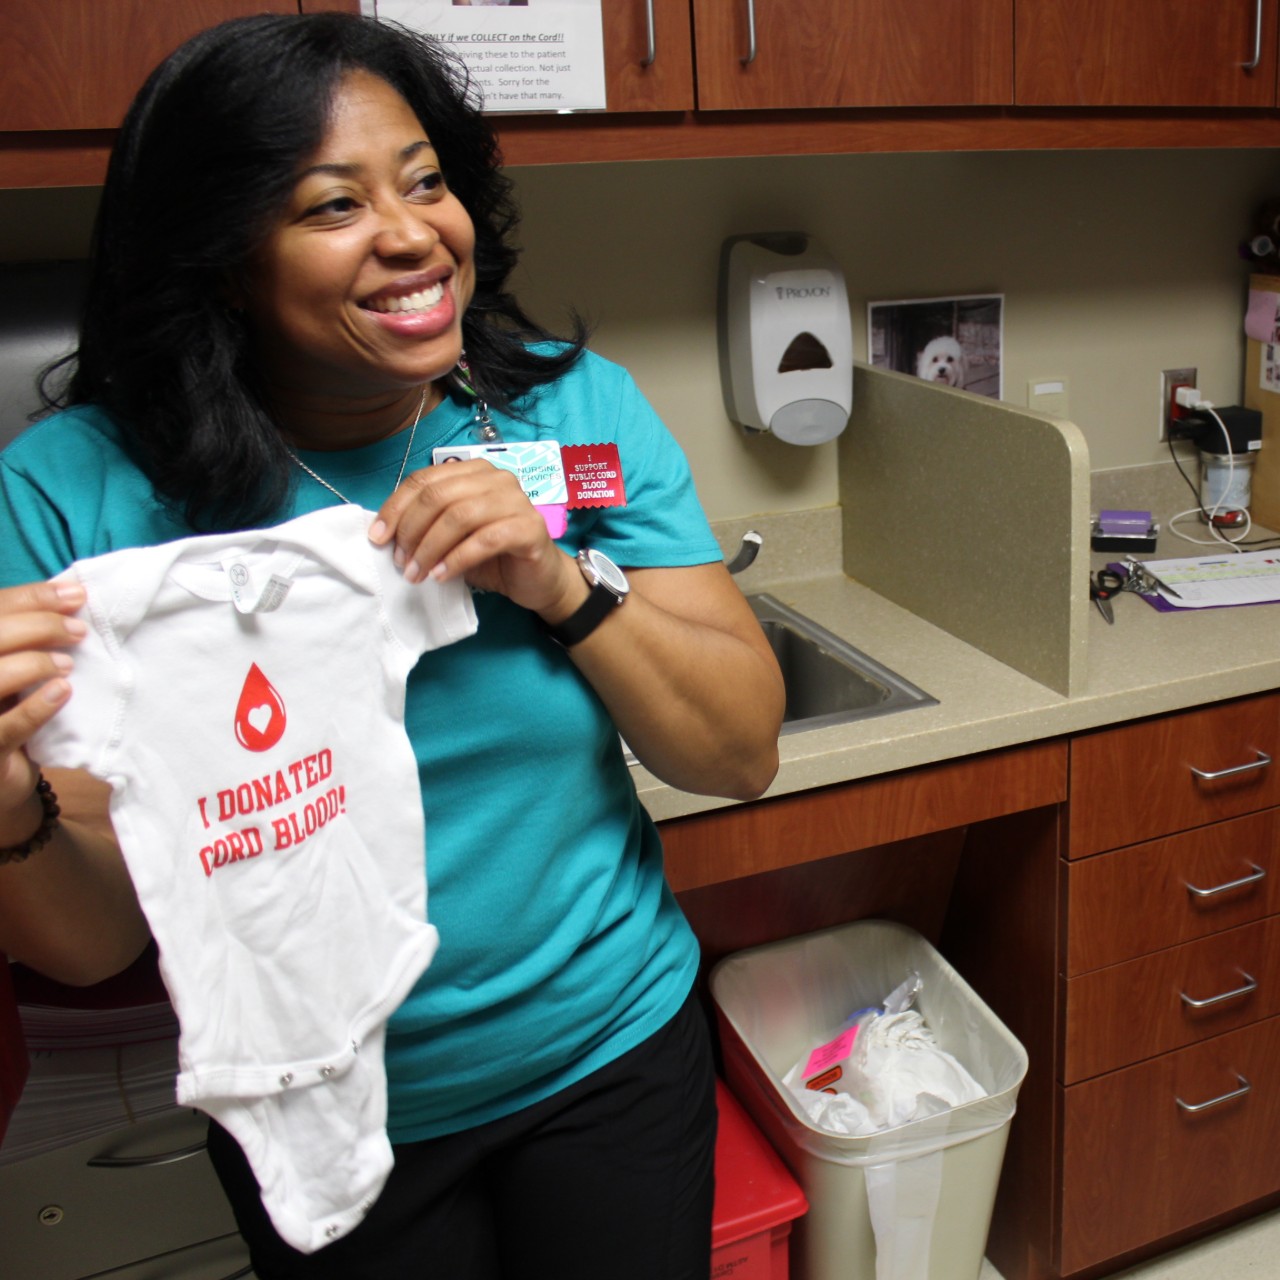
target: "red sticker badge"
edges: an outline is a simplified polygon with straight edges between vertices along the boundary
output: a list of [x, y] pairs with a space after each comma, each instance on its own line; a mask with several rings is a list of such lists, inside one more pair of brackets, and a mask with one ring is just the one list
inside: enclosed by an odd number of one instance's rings
[[235, 715], [235, 735], [240, 744], [250, 751], [261, 752], [275, 746], [282, 736], [287, 725], [284, 702], [277, 691], [256, 664], [252, 663], [241, 692]]
[[626, 506], [625, 489], [617, 444], [563, 445], [561, 452], [570, 509], [615, 507]]

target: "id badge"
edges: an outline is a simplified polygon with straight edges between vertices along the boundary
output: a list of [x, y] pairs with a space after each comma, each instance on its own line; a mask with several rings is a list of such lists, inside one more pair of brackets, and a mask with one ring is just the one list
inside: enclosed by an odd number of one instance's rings
[[433, 451], [433, 464], [481, 457], [495, 466], [515, 474], [526, 495], [541, 514], [552, 538], [562, 537], [567, 528], [567, 491], [559, 444], [551, 439], [535, 441], [436, 447]]
[[626, 500], [617, 444], [562, 446], [554, 439], [523, 442], [497, 443], [436, 447], [433, 451], [433, 463], [480, 458], [516, 475], [524, 492], [543, 517], [551, 537], [560, 538], [567, 530], [567, 510], [590, 507], [623, 506]]
[[568, 497], [560, 447], [557, 441], [538, 440], [536, 441], [436, 447], [433, 451], [433, 462], [437, 464], [474, 458], [482, 458], [499, 468], [515, 475], [532, 503], [537, 506], [567, 503]]

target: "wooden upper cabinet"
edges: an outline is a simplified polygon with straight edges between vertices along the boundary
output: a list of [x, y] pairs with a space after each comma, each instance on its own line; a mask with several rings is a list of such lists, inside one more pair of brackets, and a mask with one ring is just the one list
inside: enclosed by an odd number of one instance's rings
[[692, 44], [687, 0], [609, 0], [603, 6], [603, 30], [608, 111], [615, 112], [654, 111], [686, 111], [694, 107]]
[[[687, 111], [694, 107], [692, 48], [688, 0], [602, 0], [602, 24], [607, 102], [608, 112]], [[302, 12], [326, 10], [360, 12], [360, 0], [295, 0]], [[539, 118], [541, 113], [515, 113], [498, 119]], [[559, 120], [560, 127], [570, 122]]]
[[1012, 0], [851, 0], [693, 0], [699, 109], [710, 110], [756, 108], [852, 107], [929, 107], [1012, 104], [1013, 82]]
[[0, 7], [0, 48], [5, 50], [5, 67], [0, 79], [0, 131], [58, 131], [110, 129], [118, 126], [131, 100], [155, 64], [189, 36], [224, 19], [259, 12], [298, 12], [298, 0], [115, 0], [2, 0]]
[[[1055, 0], [691, 0], [602, 0], [606, 111], [494, 115], [508, 164], [725, 156], [1070, 147], [1274, 147], [1280, 119], [1276, 111], [1280, 0]], [[0, 82], [0, 187], [96, 185], [103, 180], [113, 131], [151, 67], [185, 38], [225, 18], [260, 12], [360, 11], [360, 0], [0, 0], [0, 47], [6, 55]]]
[[1016, 104], [1020, 106], [1193, 107], [1269, 108], [1276, 104], [1277, 56], [1277, 0], [1163, 0], [1157, 5], [1148, 0], [1016, 0], [1015, 27]]

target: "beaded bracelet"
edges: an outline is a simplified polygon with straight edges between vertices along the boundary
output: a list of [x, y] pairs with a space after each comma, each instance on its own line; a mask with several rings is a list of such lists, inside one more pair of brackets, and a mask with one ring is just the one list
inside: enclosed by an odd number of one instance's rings
[[0, 865], [24, 860], [31, 854], [39, 850], [50, 841], [57, 826], [61, 811], [56, 796], [50, 783], [40, 774], [34, 793], [41, 802], [43, 813], [40, 825], [34, 834], [22, 843], [7, 847], [0, 847]]

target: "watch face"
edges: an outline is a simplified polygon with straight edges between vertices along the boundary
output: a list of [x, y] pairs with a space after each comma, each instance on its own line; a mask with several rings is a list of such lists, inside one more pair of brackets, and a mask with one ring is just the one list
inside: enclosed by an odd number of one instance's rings
[[608, 557], [597, 551], [589, 549], [585, 551], [587, 561], [602, 583], [618, 596], [625, 595], [629, 590], [629, 584], [624, 574]]

